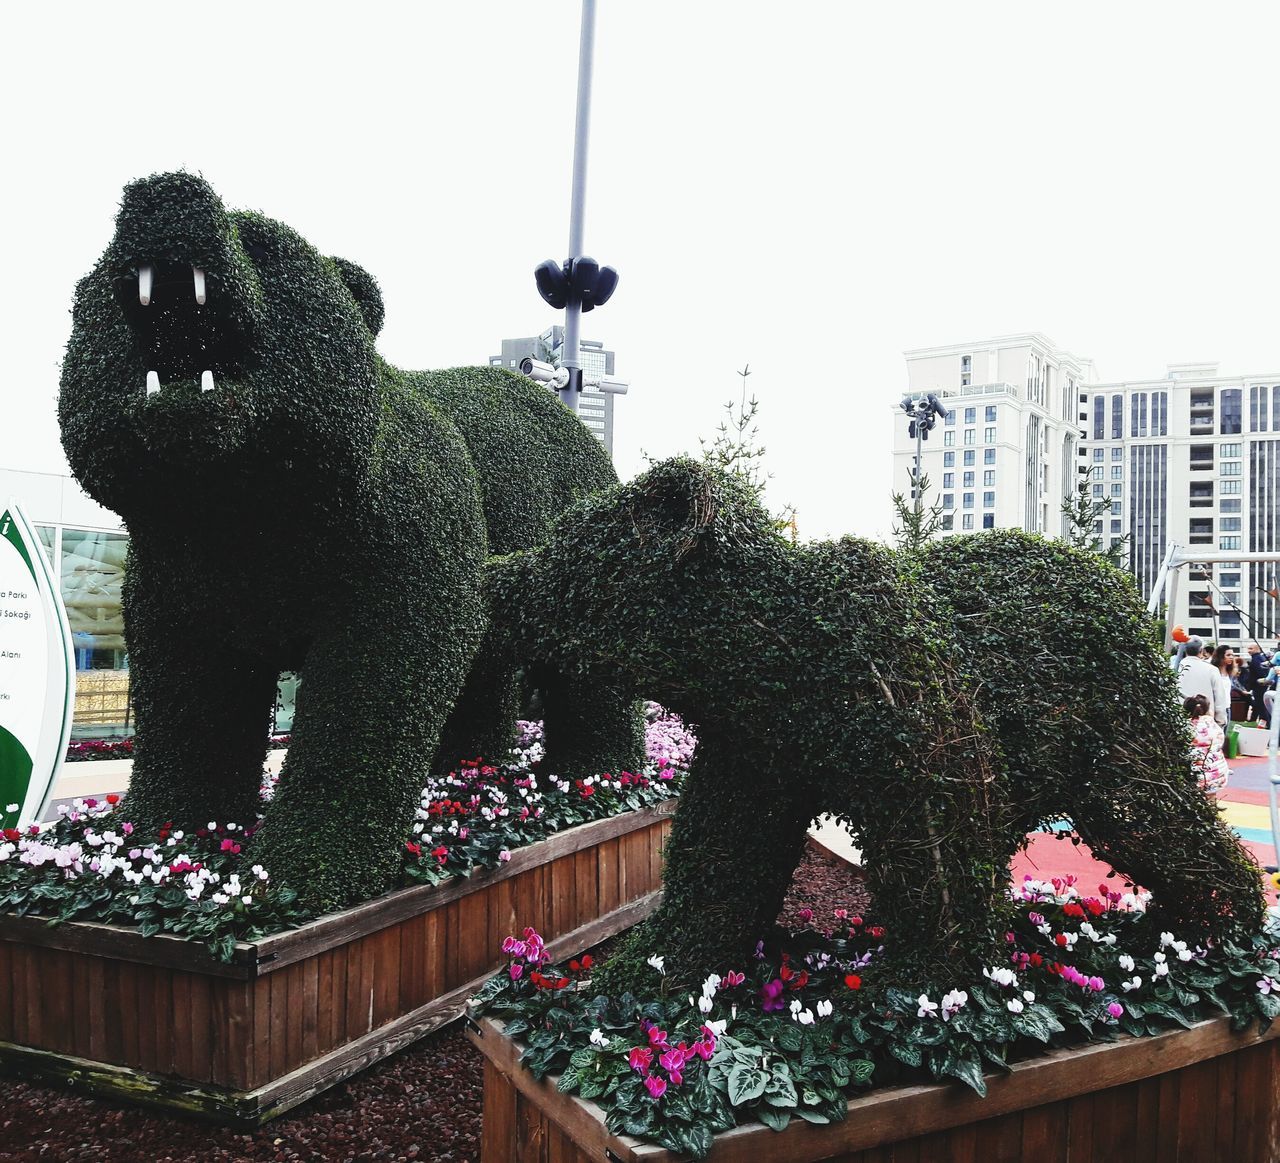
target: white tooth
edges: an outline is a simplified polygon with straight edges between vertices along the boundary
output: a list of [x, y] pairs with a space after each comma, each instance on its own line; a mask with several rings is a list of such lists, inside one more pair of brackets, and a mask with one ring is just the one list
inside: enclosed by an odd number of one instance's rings
[[153, 269], [152, 265], [144, 265], [139, 267], [138, 278], [139, 300], [141, 305], [146, 306], [150, 304], [152, 295]]
[[206, 285], [204, 272], [199, 268], [193, 266], [194, 291], [196, 302], [200, 305], [205, 305], [206, 301]]
[[146, 373], [146, 392], [148, 396], [158, 393], [160, 389], [160, 385], [157, 372], [153, 370]]
[[212, 391], [215, 387], [213, 374], [211, 370], [204, 370], [201, 376], [201, 389], [205, 392]]

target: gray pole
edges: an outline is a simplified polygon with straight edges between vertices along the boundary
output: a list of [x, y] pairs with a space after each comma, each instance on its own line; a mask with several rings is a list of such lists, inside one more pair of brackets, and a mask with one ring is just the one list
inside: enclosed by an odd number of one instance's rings
[[[572, 183], [568, 258], [573, 261], [583, 257], [583, 228], [587, 165], [595, 19], [595, 0], [583, 0], [582, 10]], [[581, 387], [580, 326], [581, 304], [571, 296], [565, 310], [565, 334], [562, 366], [570, 371], [569, 383], [559, 393], [563, 403], [576, 413]]]
[[920, 484], [923, 432], [922, 421], [917, 421], [916, 445], [914, 475], [914, 506], [915, 513], [918, 519], [921, 513], [923, 500]]

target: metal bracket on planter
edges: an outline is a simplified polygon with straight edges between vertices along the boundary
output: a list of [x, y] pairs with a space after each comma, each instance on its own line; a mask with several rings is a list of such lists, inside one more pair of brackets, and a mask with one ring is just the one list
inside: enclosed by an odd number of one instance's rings
[[608, 1163], [623, 1163], [622, 1159], [610, 1149], [606, 1148], [605, 1151], [605, 1158]]
[[478, 1037], [484, 1037], [484, 1030], [469, 1012], [464, 1012], [462, 1016], [463, 1023], [466, 1030]]

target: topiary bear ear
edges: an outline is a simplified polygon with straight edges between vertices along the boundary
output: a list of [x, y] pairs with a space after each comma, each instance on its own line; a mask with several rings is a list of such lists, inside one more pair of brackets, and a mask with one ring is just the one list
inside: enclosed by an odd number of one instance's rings
[[628, 515], [632, 526], [642, 542], [655, 538], [671, 542], [677, 562], [705, 544], [705, 538], [715, 523], [719, 507], [718, 480], [705, 466], [686, 458], [677, 458], [656, 465], [632, 483], [628, 507]]
[[332, 260], [336, 266], [341, 278], [358, 305], [367, 327], [374, 336], [378, 335], [383, 324], [385, 313], [384, 305], [380, 289], [374, 277], [362, 267], [355, 263], [333, 255]]

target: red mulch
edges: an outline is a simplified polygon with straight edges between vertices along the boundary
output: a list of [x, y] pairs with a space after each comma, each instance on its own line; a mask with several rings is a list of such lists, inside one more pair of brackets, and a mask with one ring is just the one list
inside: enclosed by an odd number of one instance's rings
[[[482, 1059], [455, 1027], [430, 1037], [306, 1103], [257, 1131], [247, 1133], [0, 1077], [0, 1161], [76, 1163], [231, 1163], [244, 1160], [307, 1161], [419, 1160], [423, 1163], [478, 1163], [482, 1090]], [[795, 874], [778, 922], [791, 929], [833, 927], [835, 907], [845, 907], [851, 915], [865, 911], [868, 899], [860, 871], [811, 844]], [[804, 907], [814, 911], [811, 920], [800, 916]]]

